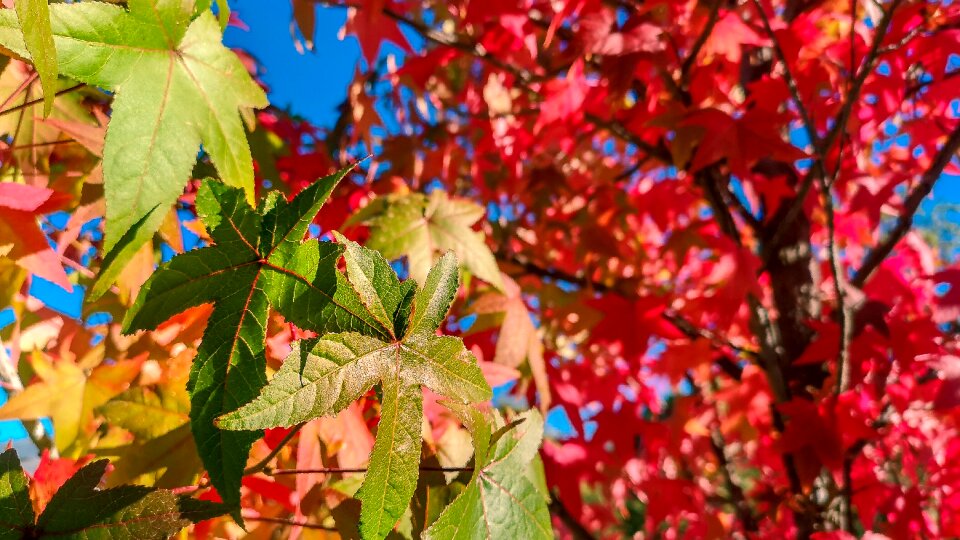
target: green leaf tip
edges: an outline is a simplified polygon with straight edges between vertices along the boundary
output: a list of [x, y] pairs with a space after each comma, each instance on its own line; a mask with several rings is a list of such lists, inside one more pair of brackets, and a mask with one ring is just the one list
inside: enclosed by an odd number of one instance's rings
[[[427, 530], [424, 537], [431, 540], [513, 538], [552, 539], [553, 535], [546, 496], [530, 478], [531, 468], [535, 464], [543, 433], [543, 418], [537, 410], [530, 410], [519, 416], [516, 422], [506, 424], [498, 412], [481, 413], [475, 408], [462, 406], [456, 403], [444, 404], [459, 417], [473, 437], [475, 451], [473, 475], [468, 485]], [[491, 432], [490, 425], [497, 430]]]

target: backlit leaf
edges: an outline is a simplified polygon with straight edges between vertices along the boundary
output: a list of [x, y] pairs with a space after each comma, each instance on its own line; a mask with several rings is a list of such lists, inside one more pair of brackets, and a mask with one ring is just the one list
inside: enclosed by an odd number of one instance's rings
[[[238, 109], [267, 106], [263, 91], [253, 82], [236, 56], [221, 44], [221, 32], [215, 17], [206, 11], [196, 15], [192, 1], [178, 2], [143, 0], [130, 2], [128, 10], [98, 1], [50, 6], [50, 19], [61, 75], [115, 92], [103, 159], [107, 212], [104, 265], [92, 296], [99, 296], [110, 286], [131, 256], [157, 231], [167, 211], [181, 193], [191, 172], [201, 141], [225, 183], [245, 189], [249, 201], [253, 195], [253, 170], [249, 147]], [[24, 41], [14, 13], [0, 10], [0, 44], [28, 59], [33, 51]]]
[[[328, 334], [316, 340], [300, 342], [258, 398], [242, 408], [219, 419], [217, 424], [224, 429], [248, 430], [293, 425], [320, 416], [332, 416], [345, 408], [379, 382], [382, 388], [381, 417], [367, 475], [358, 495], [362, 503], [360, 530], [364, 538], [383, 538], [391, 531], [405, 511], [416, 486], [421, 442], [422, 402], [421, 386], [452, 399], [473, 403], [490, 399], [491, 392], [475, 359], [458, 338], [435, 335], [436, 328], [445, 315], [458, 286], [455, 256], [446, 254], [426, 279], [429, 288], [418, 293], [416, 302], [424, 315], [399, 338], [389, 341], [356, 333]], [[359, 296], [367, 295], [367, 305], [393, 306], [397, 300], [378, 296], [381, 287], [391, 294], [403, 290], [395, 276], [391, 279], [378, 273], [390, 267], [367, 249], [354, 244], [345, 253], [351, 286], [365, 289]]]
[[[291, 321], [308, 322], [335, 298], [337, 284], [335, 263], [341, 248], [333, 243], [311, 241], [300, 243], [310, 221], [348, 169], [314, 183], [291, 202], [277, 201], [271, 207], [261, 207], [262, 215], [249, 206], [241, 190], [206, 181], [197, 195], [197, 209], [216, 245], [178, 255], [164, 265], [144, 285], [133, 307], [128, 312], [123, 325], [125, 331], [154, 328], [183, 309], [205, 303], [214, 303], [214, 309], [193, 364], [188, 385], [191, 398], [191, 425], [200, 455], [212, 481], [227, 504], [236, 507], [239, 501], [240, 478], [252, 443], [258, 438], [258, 433], [221, 431], [212, 420], [255, 399], [266, 382], [264, 343], [269, 304]], [[341, 321], [355, 316], [337, 305], [336, 318]]]

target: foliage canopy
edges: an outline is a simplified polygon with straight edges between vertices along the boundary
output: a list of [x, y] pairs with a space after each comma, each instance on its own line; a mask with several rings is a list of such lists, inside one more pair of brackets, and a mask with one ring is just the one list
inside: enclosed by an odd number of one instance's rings
[[[180, 532], [202, 537], [529, 538], [703, 537], [896, 538], [960, 536], [958, 448], [960, 275], [944, 224], [913, 225], [936, 183], [958, 171], [960, 6], [948, 1], [652, 0], [291, 2], [296, 45], [311, 48], [318, 9], [348, 9], [344, 33], [357, 39], [363, 57], [333, 127], [326, 129], [269, 106], [256, 60], [222, 42], [227, 25], [243, 23], [223, 0], [5, 1], [0, 17], [0, 308], [10, 307], [14, 321], [0, 330], [0, 377], [8, 394], [0, 418], [19, 420], [42, 455], [26, 474], [14, 449], [0, 455], [0, 538], [168, 538]], [[85, 297], [76, 317], [59, 312], [44, 287]]]

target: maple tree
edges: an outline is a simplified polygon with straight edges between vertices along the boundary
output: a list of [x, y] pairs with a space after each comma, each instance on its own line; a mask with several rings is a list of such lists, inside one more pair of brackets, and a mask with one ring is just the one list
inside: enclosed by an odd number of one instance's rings
[[[914, 223], [935, 185], [958, 173], [960, 6], [951, 1], [689, 0], [444, 1], [291, 0], [295, 28], [312, 55], [317, 10], [346, 10], [343, 35], [356, 40], [362, 57], [333, 127], [323, 128], [268, 105], [256, 60], [223, 44], [223, 29], [239, 20], [224, 0], [9, 1], [0, 10], [0, 259], [0, 307], [9, 307], [13, 322], [0, 329], [0, 378], [8, 395], [0, 419], [18, 420], [40, 453], [38, 464], [22, 467], [13, 449], [0, 455], [0, 537], [167, 538], [183, 530], [192, 537], [533, 538], [898, 538], [960, 537], [958, 453], [960, 282], [948, 215], [925, 228]], [[85, 297], [78, 315], [64, 314], [43, 288]]]

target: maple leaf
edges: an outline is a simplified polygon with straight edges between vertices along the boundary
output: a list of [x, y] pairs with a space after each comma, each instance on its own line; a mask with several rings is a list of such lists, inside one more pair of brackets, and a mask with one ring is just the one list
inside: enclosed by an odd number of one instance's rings
[[472, 201], [450, 198], [442, 191], [436, 190], [427, 195], [413, 193], [402, 195], [390, 195], [376, 199], [356, 213], [347, 221], [346, 225], [361, 223], [370, 226], [370, 235], [366, 243], [367, 247], [381, 252], [385, 258], [392, 259], [406, 256], [411, 277], [421, 283], [425, 280], [431, 266], [439, 254], [451, 249], [467, 269], [481, 279], [502, 290], [503, 284], [497, 264], [481, 233], [474, 231], [471, 227], [484, 216], [484, 209]]
[[72, 286], [61, 264], [59, 255], [51, 249], [48, 239], [37, 223], [37, 217], [63, 207], [67, 200], [64, 196], [49, 189], [7, 182], [0, 184], [0, 256], [9, 258], [26, 271], [52, 282], [68, 291], [72, 291]]
[[724, 57], [728, 61], [735, 64], [740, 62], [742, 54], [743, 45], [763, 46], [769, 41], [759, 35], [755, 30], [743, 22], [739, 14], [734, 11], [720, 10], [717, 20], [704, 45], [704, 51], [709, 54]]
[[191, 523], [223, 514], [220, 505], [179, 496], [170, 491], [138, 486], [125, 486], [101, 490], [96, 489], [108, 467], [108, 460], [100, 460], [83, 467], [67, 480], [54, 495], [41, 514], [36, 519], [29, 497], [26, 478], [20, 466], [16, 451], [9, 449], [0, 455], [0, 495], [5, 503], [0, 506], [0, 539], [69, 537], [93, 540], [108, 540], [114, 538], [167, 539]]
[[806, 156], [801, 150], [782, 140], [775, 130], [776, 123], [772, 121], [770, 113], [755, 113], [750, 111], [738, 117], [734, 117], [718, 109], [709, 108], [690, 113], [681, 123], [684, 128], [678, 134], [678, 144], [682, 133], [699, 141], [695, 154], [689, 168], [691, 173], [704, 168], [722, 159], [726, 159], [731, 171], [735, 174], [744, 176], [748, 174], [751, 166], [764, 157], [791, 163]]
[[127, 430], [134, 436], [134, 440], [127, 444], [116, 446], [103, 445], [95, 450], [99, 456], [111, 458], [114, 470], [108, 479], [108, 485], [117, 485], [127, 483], [145, 483], [155, 487], [172, 488], [191, 484], [201, 470], [201, 464], [189, 425], [189, 397], [182, 385], [187, 381], [185, 377], [175, 379], [155, 389], [140, 387], [132, 389], [116, 397], [97, 409], [111, 425]]
[[655, 52], [665, 49], [665, 44], [661, 42], [660, 37], [662, 32], [659, 26], [650, 23], [631, 21], [622, 27], [618, 24], [616, 10], [608, 8], [603, 8], [584, 17], [580, 25], [580, 33], [587, 51], [594, 54], [603, 55], [623, 55], [641, 52]]
[[[495, 351], [494, 362], [513, 368], [519, 367], [526, 359], [530, 367], [537, 389], [540, 394], [540, 410], [548, 410], [551, 399], [550, 388], [546, 373], [542, 339], [529, 313], [518, 285], [510, 278], [503, 279], [505, 295], [498, 292], [489, 292], [478, 298], [470, 305], [469, 312], [481, 315], [490, 315], [503, 314]], [[477, 326], [478, 330], [485, 326], [478, 321]]]
[[[40, 380], [28, 386], [21, 392], [11, 397], [0, 409], [0, 419], [38, 420], [50, 417], [55, 427], [54, 438], [57, 448], [64, 450], [70, 448], [81, 433], [89, 429], [93, 416], [93, 410], [124, 390], [140, 371], [142, 359], [127, 360], [109, 364], [100, 363], [102, 356], [91, 361], [76, 363], [65, 360], [53, 362], [42, 352], [36, 350], [29, 358], [31, 367]], [[91, 366], [94, 361], [99, 365]]]
[[190, 421], [196, 444], [212, 482], [228, 505], [238, 505], [240, 479], [251, 444], [258, 438], [256, 433], [221, 432], [212, 420], [253, 400], [265, 382], [265, 327], [269, 303], [288, 320], [304, 328], [351, 329], [375, 324], [356, 299], [345, 297], [335, 267], [341, 248], [335, 244], [313, 240], [300, 243], [311, 221], [339, 181], [352, 169], [344, 169], [315, 183], [289, 202], [272, 197], [264, 201], [257, 212], [247, 205], [242, 191], [210, 180], [204, 183], [197, 195], [197, 209], [216, 245], [176, 256], [163, 266], [146, 282], [122, 323], [125, 332], [155, 328], [172, 316], [188, 308], [212, 301], [214, 308], [195, 359], [188, 384], [191, 400]]
[[347, 20], [342, 30], [342, 34], [354, 35], [359, 43], [364, 58], [369, 66], [374, 66], [376, 60], [383, 41], [390, 41], [408, 53], [412, 51], [406, 38], [400, 30], [397, 21], [386, 15], [385, 10], [397, 11], [397, 5], [391, 0], [362, 0], [357, 7], [351, 7], [348, 12]]
[[44, 90], [44, 116], [49, 115], [53, 107], [58, 71], [56, 51], [53, 39], [49, 15], [49, 6], [47, 0], [17, 0], [14, 5], [18, 21], [23, 33], [23, 40], [26, 48], [29, 52]]
[[[226, 183], [244, 188], [253, 198], [253, 170], [249, 147], [238, 109], [267, 106], [265, 95], [233, 53], [221, 44], [221, 29], [209, 11], [195, 13], [194, 2], [161, 2], [157, 0], [130, 1], [129, 10], [102, 2], [50, 5], [51, 24], [61, 74], [94, 86], [115, 91], [103, 158], [107, 215], [104, 250], [106, 254], [98, 281], [90, 292], [96, 298], [110, 286], [128, 260], [152, 236], [179, 195], [191, 173], [201, 142]], [[30, 57], [13, 12], [3, 9], [0, 13], [0, 44], [23, 57]]]
[[9, 449], [0, 454], [0, 499], [3, 503], [0, 507], [0, 540], [15, 540], [23, 538], [23, 531], [34, 524], [35, 520], [34, 510], [29, 495], [27, 478], [22, 470], [15, 450]]
[[217, 424], [224, 429], [246, 430], [293, 425], [320, 416], [337, 414], [379, 382], [382, 389], [381, 414], [367, 475], [357, 495], [361, 502], [360, 531], [364, 538], [383, 538], [389, 533], [406, 509], [416, 487], [420, 457], [423, 402], [421, 386], [425, 386], [436, 393], [466, 402], [489, 400], [491, 392], [475, 359], [459, 338], [435, 335], [447, 313], [459, 286], [457, 260], [451, 252], [442, 256], [427, 277], [422, 288], [413, 295], [413, 281], [401, 282], [382, 256], [338, 235], [338, 239], [346, 245], [347, 276], [363, 303], [379, 320], [392, 322], [396, 334], [388, 341], [355, 333], [327, 334], [318, 340], [300, 342], [258, 398], [246, 406], [219, 419]]
[[530, 410], [507, 425], [497, 412], [486, 414], [476, 408], [448, 402], [447, 407], [457, 415], [471, 433], [474, 446], [474, 470], [469, 484], [426, 531], [425, 538], [432, 540], [470, 538], [501, 538], [550, 539], [554, 537], [547, 504], [547, 496], [525, 473], [537, 456], [543, 433], [543, 419], [536, 410]]

